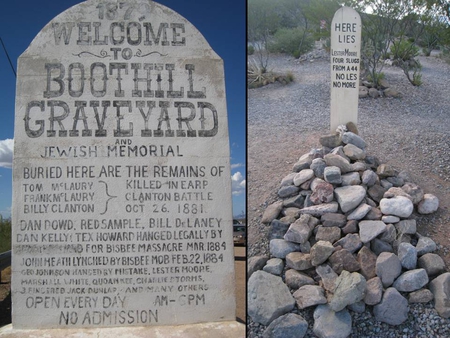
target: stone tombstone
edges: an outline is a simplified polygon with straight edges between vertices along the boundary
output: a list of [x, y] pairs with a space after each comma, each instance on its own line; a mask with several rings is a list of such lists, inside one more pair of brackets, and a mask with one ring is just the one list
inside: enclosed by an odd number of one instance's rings
[[354, 9], [347, 7], [342, 7], [335, 12], [331, 26], [331, 82], [330, 125], [331, 132], [334, 132], [339, 125], [351, 122], [357, 125], [358, 108], [359, 88], [361, 35], [361, 20], [359, 15]]
[[88, 0], [68, 9], [45, 26], [18, 60], [18, 69], [15, 126], [12, 287], [13, 307], [12, 321], [14, 329], [166, 325], [174, 325], [235, 320], [234, 263], [232, 227], [230, 157], [223, 62], [193, 25], [171, 9], [149, 0]]

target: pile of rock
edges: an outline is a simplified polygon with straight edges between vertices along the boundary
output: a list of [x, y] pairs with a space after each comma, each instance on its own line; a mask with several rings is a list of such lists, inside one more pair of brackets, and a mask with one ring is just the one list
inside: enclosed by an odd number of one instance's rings
[[293, 168], [293, 172], [282, 179], [278, 195], [281, 199], [266, 208], [261, 222], [270, 224], [270, 257], [251, 257], [248, 266], [248, 313], [253, 321], [267, 326], [265, 337], [291, 337], [290, 332], [295, 332], [295, 337], [303, 337], [308, 327], [307, 322], [299, 315], [290, 312], [296, 307], [300, 310], [315, 306], [313, 331], [318, 337], [327, 338], [348, 337], [352, 330], [352, 320], [349, 311], [364, 312], [366, 306], [373, 307], [373, 314], [378, 321], [398, 326], [407, 319], [409, 303], [435, 301], [435, 308], [442, 317], [450, 318], [450, 276], [441, 257], [434, 253], [437, 244], [431, 239], [416, 232], [416, 220], [412, 217], [414, 209], [421, 214], [433, 213], [439, 208], [439, 202], [436, 196], [424, 193], [420, 187], [408, 181], [408, 175], [403, 172], [398, 173], [389, 165], [380, 163], [376, 157], [367, 155], [365, 142], [358, 134], [355, 126], [351, 124], [339, 127], [336, 134], [320, 137], [322, 147], [302, 156]]
[[402, 97], [401, 93], [391, 86], [385, 79], [378, 80], [378, 86], [375, 86], [374, 83], [366, 80], [360, 81], [359, 92], [359, 98], [364, 98], [369, 97], [373, 98], [384, 97], [398, 98]]

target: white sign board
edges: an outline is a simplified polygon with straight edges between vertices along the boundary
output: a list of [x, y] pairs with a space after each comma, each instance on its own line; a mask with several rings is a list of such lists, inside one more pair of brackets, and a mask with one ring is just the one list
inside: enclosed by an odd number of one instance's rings
[[341, 7], [334, 15], [331, 26], [331, 76], [330, 129], [333, 133], [339, 125], [352, 122], [357, 126], [359, 87], [361, 34], [361, 20], [359, 14], [351, 8], [347, 7]]
[[234, 273], [229, 145], [223, 62], [193, 25], [169, 8], [148, 0], [111, 1], [89, 0], [67, 10], [46, 25], [19, 59], [18, 70], [15, 127], [12, 288], [14, 329], [163, 325], [235, 320]]

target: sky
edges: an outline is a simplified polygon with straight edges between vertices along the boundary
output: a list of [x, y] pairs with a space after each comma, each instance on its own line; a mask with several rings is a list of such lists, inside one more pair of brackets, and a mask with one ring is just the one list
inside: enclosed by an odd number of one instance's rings
[[[216, 53], [224, 60], [231, 157], [231, 165], [233, 200], [233, 215], [239, 215], [246, 210], [246, 98], [246, 1], [240, 0], [161, 0], [157, 2], [170, 8], [184, 17], [194, 25], [202, 34]], [[12, 1], [8, 0], [3, 2], [0, 14], [0, 34], [15, 70], [18, 59], [42, 28], [56, 16], [72, 6], [81, 3], [81, 0], [30, 0]], [[12, 168], [14, 125], [15, 77], [3, 48], [0, 46], [0, 204], [0, 214], [5, 218], [10, 217], [12, 197]]]

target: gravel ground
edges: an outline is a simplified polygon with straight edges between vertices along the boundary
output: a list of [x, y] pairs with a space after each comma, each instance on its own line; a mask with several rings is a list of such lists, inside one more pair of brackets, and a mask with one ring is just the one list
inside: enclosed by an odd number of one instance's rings
[[[426, 192], [435, 194], [440, 199], [440, 209], [432, 215], [426, 216], [416, 215], [419, 233], [429, 236], [438, 243], [439, 253], [450, 267], [450, 237], [448, 233], [450, 225], [450, 131], [450, 65], [435, 57], [421, 57], [423, 86], [413, 88], [400, 69], [386, 65], [383, 70], [389, 83], [403, 94], [402, 99], [359, 99], [358, 130], [368, 145], [366, 153], [376, 156], [384, 163], [389, 163], [399, 170], [409, 172], [411, 180]], [[329, 133], [330, 77], [330, 62], [326, 59], [319, 59], [312, 62], [307, 61], [300, 63], [286, 55], [271, 56], [269, 69], [282, 73], [289, 71], [293, 73], [295, 81], [288, 85], [275, 84], [248, 90], [248, 257], [269, 254], [267, 234], [269, 229], [259, 221], [266, 206], [277, 200], [277, 192], [281, 179], [291, 172], [292, 166], [302, 154], [309, 152], [311, 148], [319, 148], [319, 136]], [[377, 323], [368, 309], [362, 314], [352, 313], [353, 323], [352, 337], [399, 337], [403, 338], [430, 337], [450, 337], [450, 320], [440, 318], [431, 304], [421, 305], [411, 305], [409, 320], [400, 326]], [[265, 327], [252, 322], [248, 317], [248, 338], [261, 337]], [[315, 337], [312, 331], [312, 311], [300, 312], [311, 324], [306, 337]]]

